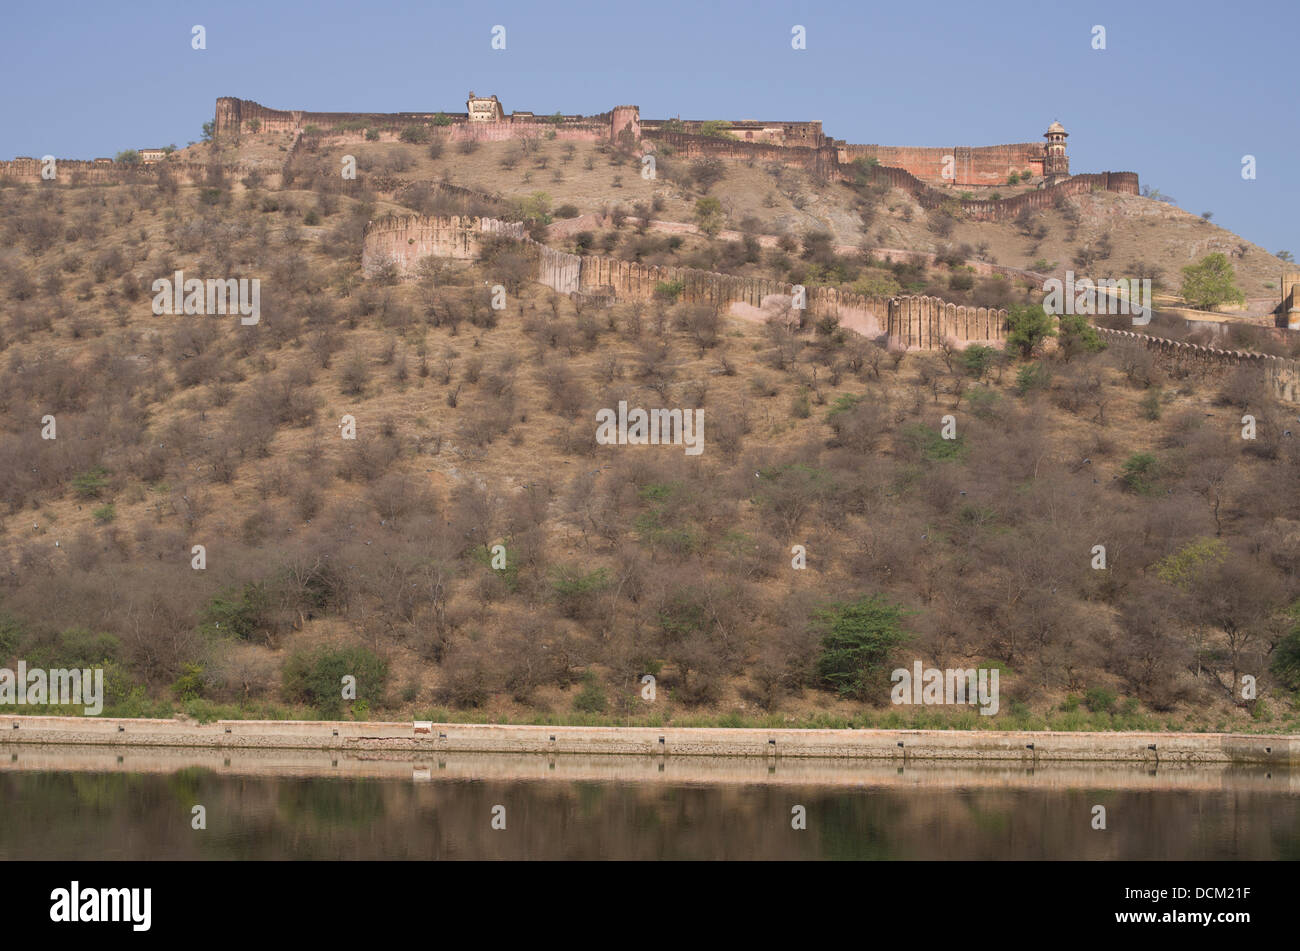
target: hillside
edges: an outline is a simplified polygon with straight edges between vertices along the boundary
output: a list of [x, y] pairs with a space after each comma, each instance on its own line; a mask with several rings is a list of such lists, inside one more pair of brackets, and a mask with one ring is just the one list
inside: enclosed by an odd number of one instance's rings
[[[690, 302], [585, 304], [513, 277], [507, 249], [473, 262], [435, 261], [418, 280], [366, 279], [360, 264], [365, 223], [390, 213], [515, 215], [542, 191], [549, 209], [690, 223], [702, 194], [689, 163], [664, 155], [652, 181], [635, 158], [593, 143], [443, 145], [295, 140], [270, 134], [185, 149], [187, 159], [242, 167], [200, 185], [0, 187], [0, 360], [0, 611], [0, 663], [110, 664], [110, 712], [337, 713], [324, 685], [355, 671], [360, 687], [350, 715], [640, 722], [738, 722], [1296, 729], [1296, 684], [1276, 658], [1295, 648], [1296, 556], [1300, 447], [1289, 434], [1294, 408], [1274, 401], [1249, 371], [1208, 379], [1141, 351], [1064, 346], [1030, 354], [891, 351], [836, 326], [742, 320]], [[1023, 222], [938, 224], [905, 193], [817, 183], [800, 172], [727, 162], [708, 190], [749, 243], [607, 221], [582, 230], [531, 221], [540, 241], [656, 263], [931, 295], [993, 307], [1042, 299], [1034, 284], [976, 274], [977, 263], [1062, 271], [1090, 247], [1094, 273], [1149, 274], [1176, 288], [1180, 268], [1215, 250], [1229, 254], [1247, 298], [1269, 298], [1284, 263], [1239, 237], [1167, 204], [1113, 192], [1084, 195]], [[999, 667], [1003, 674], [999, 716], [891, 705], [878, 679], [839, 695], [823, 677], [823, 638], [850, 605], [896, 605], [909, 640], [887, 653], [892, 664]], [[152, 313], [153, 280], [175, 273], [261, 278], [261, 320]], [[619, 405], [704, 409], [705, 451], [597, 444], [594, 414]], [[867, 246], [940, 255], [945, 263], [868, 262], [839, 248]], [[420, 182], [445, 182], [493, 197], [456, 198]], [[1240, 697], [1241, 676], [1257, 677], [1260, 700]], [[510, 285], [503, 311], [488, 304], [496, 283]], [[1258, 419], [1257, 439], [1240, 438], [1244, 412]], [[343, 155], [357, 158], [356, 181], [338, 175]], [[340, 438], [344, 415], [356, 419], [356, 441]], [[644, 674], [658, 678], [653, 702], [641, 695]], [[41, 438], [44, 416], [56, 417], [57, 439]], [[945, 415], [954, 416], [957, 439], [940, 438]], [[806, 569], [792, 567], [794, 545], [806, 548]]]

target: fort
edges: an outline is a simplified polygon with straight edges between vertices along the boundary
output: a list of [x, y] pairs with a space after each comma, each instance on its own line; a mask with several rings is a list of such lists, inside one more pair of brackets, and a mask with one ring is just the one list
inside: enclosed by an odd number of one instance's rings
[[[638, 105], [619, 105], [595, 116], [556, 113], [547, 117], [524, 111], [507, 112], [496, 96], [480, 96], [470, 91], [464, 112], [359, 113], [272, 109], [250, 100], [224, 96], [216, 100], [212, 134], [216, 140], [247, 136], [288, 136], [297, 144], [307, 138], [327, 138], [342, 143], [365, 140], [396, 141], [412, 127], [439, 134], [451, 142], [549, 138], [571, 141], [606, 142], [643, 154], [670, 149], [687, 159], [708, 157], [774, 163], [803, 170], [822, 181], [868, 181], [907, 191], [927, 210], [946, 205], [973, 220], [1005, 220], [1026, 208], [1047, 207], [1063, 196], [1099, 190], [1138, 195], [1140, 181], [1134, 172], [1104, 172], [1071, 176], [1065, 141], [1069, 133], [1056, 121], [1042, 134], [1045, 141], [986, 146], [917, 147], [852, 144], [825, 136], [821, 120], [720, 120], [642, 119]], [[141, 164], [58, 160], [59, 182], [65, 184], [113, 184], [160, 182], [169, 178], [181, 184], [201, 183], [206, 167], [158, 149], [144, 149]], [[28, 183], [42, 182], [40, 161], [22, 157], [0, 164], [0, 179]], [[1017, 189], [1004, 198], [998, 189]]]
[[[642, 119], [636, 105], [622, 105], [596, 116], [556, 114], [542, 118], [531, 112], [507, 112], [496, 96], [482, 97], [470, 92], [464, 113], [338, 113], [274, 110], [248, 100], [226, 97], [216, 100], [215, 136], [275, 133], [359, 136], [364, 131], [392, 140], [412, 126], [436, 129], [452, 140], [501, 140], [544, 135], [561, 139], [620, 142], [649, 153], [666, 145], [689, 158], [708, 156], [774, 161], [801, 168], [825, 180], [852, 180], [865, 170], [894, 187], [905, 188], [932, 205], [950, 199], [957, 190], [1007, 188], [1021, 184], [1045, 191], [1081, 177], [1074, 191], [1100, 189], [1137, 195], [1139, 178], [1133, 172], [1111, 172], [1088, 176], [1070, 176], [1066, 146], [1067, 130], [1054, 121], [1043, 134], [1044, 141], [977, 147], [902, 147], [852, 144], [825, 136], [821, 120], [712, 120]], [[962, 210], [977, 218], [1001, 217], [1004, 211], [1015, 215], [1026, 202], [1002, 207], [994, 199], [974, 197], [962, 199]]]

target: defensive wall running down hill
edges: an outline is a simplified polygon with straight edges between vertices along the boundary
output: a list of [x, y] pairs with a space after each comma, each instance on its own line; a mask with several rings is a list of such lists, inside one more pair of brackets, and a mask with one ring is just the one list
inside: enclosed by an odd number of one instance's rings
[[[526, 236], [522, 224], [469, 216], [408, 216], [393, 216], [368, 223], [364, 235], [363, 268], [371, 275], [392, 263], [401, 276], [413, 275], [422, 257], [432, 255], [471, 261], [478, 256], [485, 235], [503, 235], [528, 248], [534, 280], [564, 295], [581, 294], [619, 301], [647, 301], [656, 297], [662, 284], [678, 285], [677, 301], [708, 304], [732, 313], [748, 308], [751, 314], [776, 301], [789, 300], [797, 291], [794, 285], [762, 278], [736, 276], [688, 268], [662, 267], [596, 255], [580, 256], [555, 249]], [[933, 351], [946, 343], [1004, 345], [1008, 334], [1006, 310], [963, 306], [926, 296], [870, 297], [840, 293], [835, 288], [817, 287], [806, 291], [808, 311], [813, 318], [832, 315], [845, 327], [893, 348]], [[1300, 362], [1252, 352], [1224, 350], [1100, 327], [1096, 328], [1110, 345], [1155, 351], [1162, 363], [1208, 379], [1219, 379], [1240, 366], [1258, 368], [1277, 399], [1300, 404]]]

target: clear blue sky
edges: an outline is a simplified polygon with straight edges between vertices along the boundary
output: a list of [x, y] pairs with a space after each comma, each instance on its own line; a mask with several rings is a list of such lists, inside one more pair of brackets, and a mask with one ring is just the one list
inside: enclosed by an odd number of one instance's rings
[[[463, 110], [466, 91], [498, 95], [508, 111], [599, 113], [619, 103], [638, 104], [646, 117], [822, 119], [826, 133], [849, 142], [941, 146], [1037, 141], [1053, 118], [1067, 126], [1072, 171], [1132, 170], [1191, 212], [1214, 211], [1215, 221], [1274, 252], [1285, 247], [1300, 256], [1300, 78], [1300, 7], [1295, 0], [1148, 2], [986, 2], [801, 3], [628, 0], [597, 2], [290, 2], [227, 0], [210, 3], [65, 0], [57, 5], [9, 4], [0, 36], [0, 157], [53, 154], [64, 159], [110, 156], [123, 149], [196, 140], [219, 95], [249, 98], [274, 108], [338, 111]], [[1258, 178], [1243, 182], [1240, 163], [1246, 153], [1257, 156]], [[807, 50], [791, 50], [791, 26], [806, 26]], [[207, 50], [191, 49], [192, 25], [207, 27]], [[490, 49], [490, 30], [505, 25], [507, 50]], [[1106, 27], [1107, 50], [1091, 49], [1092, 27]]]

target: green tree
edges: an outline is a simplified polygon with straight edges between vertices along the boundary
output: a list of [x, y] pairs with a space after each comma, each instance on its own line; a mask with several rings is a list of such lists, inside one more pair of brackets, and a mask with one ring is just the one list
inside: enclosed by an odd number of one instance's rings
[[139, 152], [136, 150], [125, 150], [117, 153], [114, 159], [115, 163], [136, 165], [140, 163], [141, 159]]
[[1300, 600], [1291, 605], [1285, 614], [1291, 619], [1291, 625], [1287, 633], [1274, 649], [1270, 670], [1284, 685], [1293, 690], [1300, 690]]
[[730, 128], [729, 123], [719, 120], [707, 120], [702, 122], [699, 128], [699, 134], [710, 137], [721, 138], [736, 138], [729, 131]]
[[551, 211], [552, 199], [545, 191], [536, 191], [520, 201], [518, 207], [520, 216], [524, 219], [545, 225], [549, 225], [552, 220]]
[[817, 675], [821, 684], [843, 696], [861, 700], [873, 697], [883, 697], [887, 692], [887, 661], [891, 651], [911, 638], [902, 627], [903, 609], [886, 601], [877, 594], [849, 603], [838, 603], [817, 613], [815, 623], [822, 631], [822, 652], [817, 661]]
[[695, 204], [694, 215], [696, 222], [704, 233], [714, 237], [721, 230], [723, 222], [723, 210], [720, 201], [713, 197], [705, 197], [697, 200]]
[[297, 651], [286, 660], [282, 676], [283, 691], [290, 701], [308, 703], [327, 718], [336, 718], [341, 714], [345, 676], [355, 678], [355, 700], [369, 705], [381, 699], [388, 674], [388, 664], [371, 651], [363, 647], [338, 648], [322, 647]]
[[208, 142], [212, 140], [215, 134], [215, 120], [211, 120], [202, 124], [202, 139], [204, 142]]
[[1093, 325], [1084, 316], [1075, 314], [1061, 316], [1058, 327], [1059, 346], [1062, 357], [1067, 363], [1072, 357], [1084, 352], [1099, 352], [1107, 346]]
[[1156, 490], [1158, 480], [1161, 474], [1161, 467], [1156, 456], [1148, 452], [1133, 453], [1123, 464], [1121, 479], [1128, 488], [1141, 495], [1152, 495]]
[[1025, 305], [1013, 304], [1008, 310], [1008, 331], [1007, 345], [1019, 351], [1021, 358], [1028, 359], [1038, 352], [1047, 339], [1056, 336], [1053, 317], [1045, 312], [1042, 306], [1038, 304]]
[[1230, 302], [1244, 302], [1244, 293], [1236, 287], [1234, 268], [1223, 253], [1213, 253], [1202, 259], [1198, 264], [1185, 266], [1182, 270], [1184, 277], [1180, 295], [1194, 307], [1204, 310], [1212, 310], [1219, 305]]
[[996, 351], [991, 347], [975, 344], [969, 346], [961, 352], [958, 358], [960, 364], [967, 373], [978, 380], [982, 380], [992, 364]]

